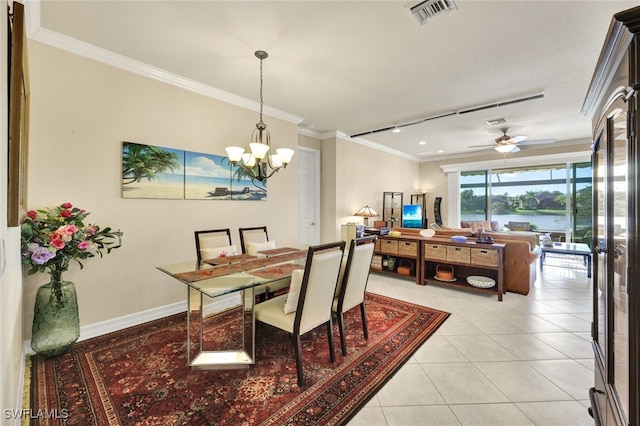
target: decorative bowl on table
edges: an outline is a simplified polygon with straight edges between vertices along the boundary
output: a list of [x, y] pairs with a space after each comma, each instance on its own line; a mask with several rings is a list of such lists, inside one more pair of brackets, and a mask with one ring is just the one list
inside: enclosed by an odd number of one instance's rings
[[456, 235], [451, 237], [451, 241], [456, 242], [465, 242], [467, 241], [467, 237], [465, 236]]
[[485, 289], [493, 287], [496, 283], [494, 279], [488, 277], [480, 276], [471, 276], [467, 277], [467, 282], [471, 285], [477, 288], [480, 288]]

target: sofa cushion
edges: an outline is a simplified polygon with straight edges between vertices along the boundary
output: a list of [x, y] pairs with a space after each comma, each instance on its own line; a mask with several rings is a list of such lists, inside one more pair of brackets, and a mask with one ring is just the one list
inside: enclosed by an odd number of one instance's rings
[[462, 229], [463, 228], [471, 228], [475, 233], [477, 230], [477, 228], [481, 228], [486, 231], [490, 230], [494, 231], [498, 231], [499, 227], [499, 223], [496, 221], [461, 221], [460, 225]]

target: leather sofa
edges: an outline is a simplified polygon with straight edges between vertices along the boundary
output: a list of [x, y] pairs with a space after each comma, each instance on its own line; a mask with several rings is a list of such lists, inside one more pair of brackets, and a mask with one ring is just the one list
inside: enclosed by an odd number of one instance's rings
[[[537, 266], [536, 262], [539, 258], [541, 254], [541, 249], [537, 243], [538, 234], [531, 232], [524, 232], [510, 231], [508, 232], [486, 232], [482, 234], [485, 236], [491, 236], [495, 242], [505, 243], [503, 275], [505, 292], [506, 291], [527, 295], [531, 287], [537, 278]], [[450, 237], [456, 235], [472, 236], [471, 228], [461, 229], [448, 228], [435, 231], [435, 236], [446, 237]], [[398, 230], [405, 234], [416, 234], [421, 230], [402, 228], [394, 228], [394, 230]]]

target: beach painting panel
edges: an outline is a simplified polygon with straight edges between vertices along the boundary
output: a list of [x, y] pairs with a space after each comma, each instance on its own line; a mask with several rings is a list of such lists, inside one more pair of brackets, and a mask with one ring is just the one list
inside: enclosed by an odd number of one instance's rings
[[184, 150], [179, 150], [124, 141], [122, 152], [122, 198], [129, 198], [179, 199], [184, 199]]
[[256, 186], [251, 180], [246, 178], [239, 169], [231, 164], [226, 156], [185, 151], [185, 199], [225, 200], [261, 200], [266, 199], [266, 186], [260, 184]]

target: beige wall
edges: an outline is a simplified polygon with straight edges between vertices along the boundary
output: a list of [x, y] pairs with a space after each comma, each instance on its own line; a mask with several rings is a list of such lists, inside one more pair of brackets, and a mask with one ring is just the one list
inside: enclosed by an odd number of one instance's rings
[[[382, 216], [383, 192], [388, 191], [403, 192], [405, 203], [409, 205], [411, 193], [417, 193], [420, 187], [419, 170], [419, 163], [383, 152], [347, 139], [336, 137], [322, 141], [323, 151], [323, 203], [327, 204], [327, 214], [323, 218], [323, 240], [340, 238], [341, 225], [348, 222], [355, 221], [362, 223], [362, 218], [357, 218], [352, 215], [367, 204]], [[324, 161], [325, 152], [332, 158]]]
[[[121, 199], [121, 145], [123, 140], [214, 154], [225, 154], [224, 147], [230, 144], [246, 145], [259, 114], [140, 76], [33, 41], [29, 47], [30, 51], [32, 91], [31, 132], [29, 167], [29, 208], [36, 208], [70, 202], [91, 212], [90, 221], [124, 230], [124, 245], [102, 259], [89, 259], [82, 271], [74, 265], [64, 278], [76, 283], [79, 297], [81, 325], [92, 324], [184, 300], [184, 287], [175, 280], [156, 270], [156, 266], [194, 258], [194, 229], [231, 228], [234, 242], [239, 245], [237, 227], [267, 225], [272, 239], [283, 245], [297, 244], [297, 162], [295, 157], [290, 166], [269, 180], [268, 201], [258, 202], [190, 200]], [[278, 147], [297, 148], [297, 125], [269, 117], [264, 118]], [[37, 287], [48, 279], [43, 273], [25, 279], [25, 339], [29, 336], [33, 298]]]
[[321, 140], [310, 136], [299, 134], [298, 137], [298, 143], [299, 145], [307, 148], [314, 149], [320, 151], [322, 147]]

